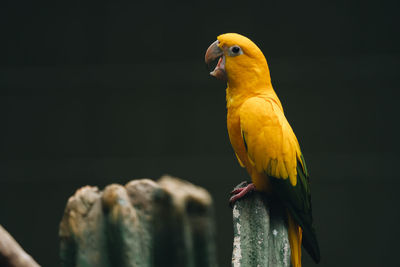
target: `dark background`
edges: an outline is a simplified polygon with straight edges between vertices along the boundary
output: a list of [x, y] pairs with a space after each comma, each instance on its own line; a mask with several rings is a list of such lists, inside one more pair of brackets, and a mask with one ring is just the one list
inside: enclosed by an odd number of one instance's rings
[[[269, 63], [273, 84], [284, 106], [286, 114], [300, 142], [311, 172], [314, 215], [322, 253], [322, 266], [393, 266], [397, 264], [399, 228], [399, 140], [398, 118], [399, 92], [399, 1], [315, 1], [196, 1], [149, 1], [140, 3], [132, 1], [50, 1], [46, 3], [34, 1], [2, 1], [0, 5], [0, 123], [0, 222], [41, 265], [58, 266], [58, 225], [66, 202], [76, 189], [87, 184], [103, 187], [111, 183], [125, 183], [132, 179], [146, 177], [157, 178], [166, 173], [183, 178], [208, 189], [214, 197], [217, 216], [218, 244], [220, 266], [229, 266], [232, 246], [231, 211], [227, 205], [228, 193], [238, 182], [248, 179], [246, 172], [239, 167], [229, 143], [226, 128], [225, 85], [209, 77], [203, 61], [205, 50], [219, 33], [238, 32], [248, 36], [262, 49]], [[304, 251], [304, 266], [315, 266]]]

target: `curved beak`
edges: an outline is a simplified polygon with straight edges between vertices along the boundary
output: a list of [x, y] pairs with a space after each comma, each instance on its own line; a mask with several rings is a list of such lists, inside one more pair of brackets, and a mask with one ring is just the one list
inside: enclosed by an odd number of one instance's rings
[[210, 45], [206, 52], [205, 57], [205, 62], [208, 66], [218, 59], [218, 62], [216, 66], [213, 71], [210, 72], [210, 74], [218, 79], [223, 80], [227, 80], [227, 78], [225, 70], [225, 59], [223, 51], [218, 45], [219, 41], [217, 40]]

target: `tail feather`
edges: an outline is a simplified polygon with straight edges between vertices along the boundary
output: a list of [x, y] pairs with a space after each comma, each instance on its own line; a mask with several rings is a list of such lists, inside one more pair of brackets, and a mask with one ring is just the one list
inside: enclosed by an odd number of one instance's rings
[[[295, 239], [295, 235], [298, 231], [299, 233], [300, 238], [299, 240], [300, 242], [316, 263], [320, 263], [320, 252], [318, 242], [316, 236], [315, 231], [312, 225], [304, 225], [304, 227], [301, 227], [299, 223], [295, 220], [299, 218], [294, 213], [294, 218], [292, 215], [289, 208], [287, 211], [288, 216], [289, 238], [291, 240], [290, 234], [290, 230], [293, 234], [292, 234]], [[293, 247], [292, 245], [291, 243], [291, 247]], [[296, 229], [299, 228], [299, 230]]]
[[314, 228], [311, 226], [308, 227], [303, 229], [304, 236], [303, 243], [302, 243], [304, 247], [317, 264], [318, 263], [320, 262], [320, 252], [319, 247]]
[[291, 249], [291, 258], [292, 266], [295, 267], [301, 267], [301, 254], [302, 234], [302, 229], [298, 225], [293, 219], [289, 212], [287, 212], [288, 216], [288, 227], [289, 241]]

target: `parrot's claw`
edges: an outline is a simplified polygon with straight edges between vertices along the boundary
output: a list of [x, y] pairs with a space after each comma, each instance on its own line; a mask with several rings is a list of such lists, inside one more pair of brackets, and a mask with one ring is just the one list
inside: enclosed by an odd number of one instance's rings
[[231, 195], [235, 195], [243, 191], [244, 189], [244, 187], [240, 188], [238, 188], [233, 190], [233, 191], [230, 192]]
[[253, 183], [251, 183], [244, 187], [238, 188], [232, 191], [231, 194], [233, 194], [229, 201], [230, 206], [233, 207], [234, 204], [237, 200], [242, 198], [250, 192], [254, 191], [255, 189], [255, 187]]

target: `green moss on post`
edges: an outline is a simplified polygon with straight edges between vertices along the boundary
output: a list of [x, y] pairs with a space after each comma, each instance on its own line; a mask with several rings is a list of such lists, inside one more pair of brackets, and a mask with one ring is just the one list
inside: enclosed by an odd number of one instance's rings
[[105, 222], [102, 209], [101, 194], [97, 187], [86, 186], [76, 191], [74, 196], [69, 198], [60, 227], [59, 233], [61, 240], [60, 247], [61, 265], [65, 267], [84, 267], [93, 266], [106, 267], [110, 266], [109, 257], [108, 257], [105, 230]]
[[61, 249], [60, 248], [62, 267], [77, 266], [89, 266], [150, 267], [213, 267], [217, 265], [214, 243], [214, 229], [212, 211], [212, 199], [206, 190], [181, 180], [170, 177], [164, 177], [157, 182], [147, 179], [133, 180], [124, 186], [115, 184], [109, 185], [101, 193], [97, 188], [88, 186], [79, 190], [69, 200], [60, 227]]
[[[234, 204], [233, 211], [234, 242], [233, 246], [232, 265], [234, 267], [259, 266], [266, 267], [288, 267], [291, 265], [290, 260], [290, 247], [287, 230], [285, 210], [279, 203], [267, 198], [262, 194], [258, 192], [252, 192], [247, 196], [239, 200]], [[246, 183], [242, 183], [235, 188], [245, 187]]]

